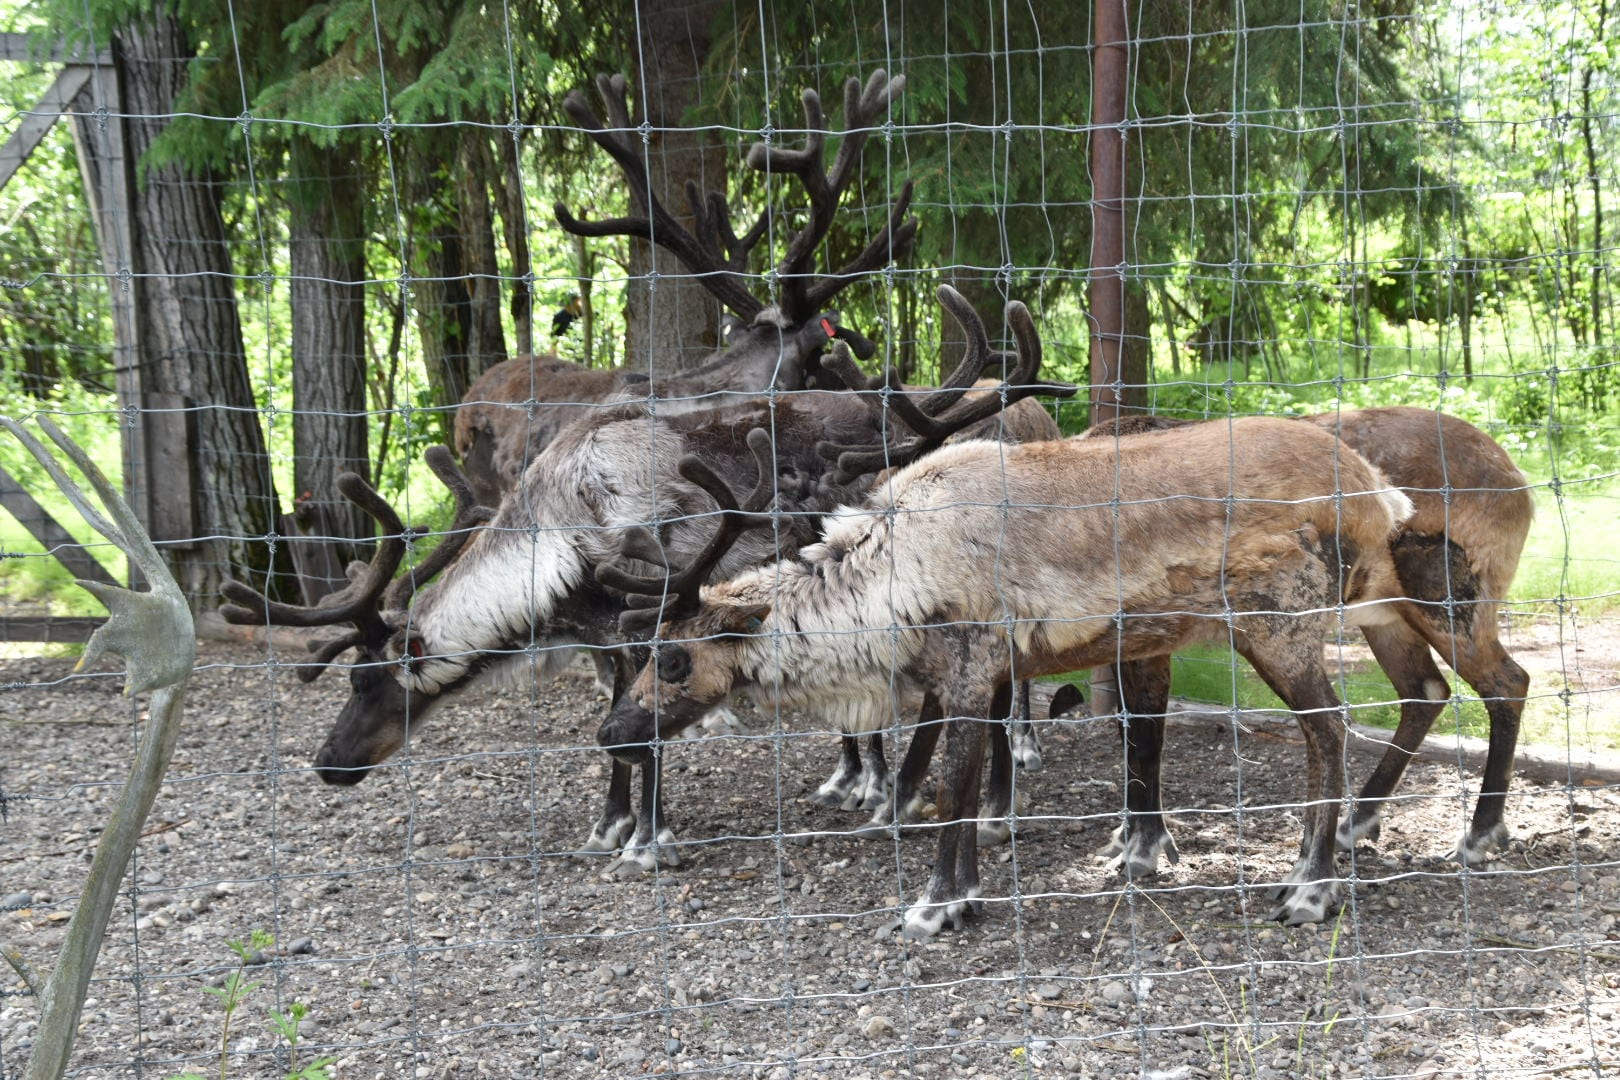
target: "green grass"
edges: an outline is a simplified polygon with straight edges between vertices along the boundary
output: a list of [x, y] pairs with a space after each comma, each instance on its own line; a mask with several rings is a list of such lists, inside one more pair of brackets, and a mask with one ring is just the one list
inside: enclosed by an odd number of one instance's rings
[[[1182, 651], [1172, 659], [1172, 696], [1218, 709], [1230, 708], [1285, 710], [1285, 706], [1245, 661], [1224, 645], [1205, 644]], [[1532, 672], [1532, 692], [1523, 714], [1520, 743], [1563, 745], [1573, 737], [1578, 744], [1604, 750], [1620, 750], [1620, 709], [1596, 705], [1588, 712], [1580, 695], [1569, 709], [1559, 700], [1546, 672]], [[1351, 709], [1352, 722], [1393, 730], [1399, 720], [1399, 695], [1361, 645], [1357, 634], [1350, 637], [1339, 690]], [[1447, 670], [1445, 674], [1456, 695], [1435, 723], [1430, 734], [1442, 737], [1457, 733], [1478, 738], [1489, 737], [1489, 720], [1483, 705], [1472, 697], [1469, 688]], [[1053, 680], [1086, 687], [1087, 678], [1082, 674]]]
[[1602, 483], [1564, 482], [1561, 497], [1545, 487], [1535, 492], [1536, 516], [1511, 592], [1514, 609], [1527, 608], [1554, 615], [1558, 613], [1557, 597], [1564, 597], [1583, 616], [1620, 612], [1620, 551], [1616, 547], [1616, 522], [1620, 520], [1620, 488], [1611, 481]]

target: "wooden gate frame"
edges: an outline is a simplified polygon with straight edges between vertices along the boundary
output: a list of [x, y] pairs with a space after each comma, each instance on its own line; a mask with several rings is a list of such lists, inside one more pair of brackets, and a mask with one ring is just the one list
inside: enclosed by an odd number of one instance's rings
[[[174, 427], [184, 439], [185, 403], [170, 395], [153, 395], [143, 385], [140, 317], [136, 297], [139, 256], [131, 213], [135, 163], [129, 159], [118, 68], [113, 51], [60, 47], [45, 49], [34, 34], [0, 32], [0, 61], [63, 65], [57, 77], [0, 148], [0, 189], [13, 178], [59, 119], [71, 120], [78, 162], [107, 279], [114, 329], [115, 394], [126, 419], [121, 428], [124, 497], [147, 528], [164, 537], [191, 537], [189, 471], [180, 469], [164, 483], [178, 486], [156, 506], [146, 477], [150, 445], [166, 445]], [[0, 469], [0, 502], [76, 577], [113, 584], [113, 577], [5, 471]], [[104, 620], [74, 618], [0, 617], [0, 641], [83, 641]]]

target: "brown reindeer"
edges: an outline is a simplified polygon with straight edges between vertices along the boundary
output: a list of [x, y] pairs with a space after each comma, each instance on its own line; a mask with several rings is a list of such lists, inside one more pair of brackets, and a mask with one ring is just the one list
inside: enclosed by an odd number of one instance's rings
[[[796, 704], [824, 709], [854, 698], [883, 707], [897, 684], [928, 696], [927, 718], [945, 719], [949, 752], [937, 800], [943, 824], [932, 878], [902, 921], [908, 936], [929, 937], [979, 903], [975, 831], [986, 718], [1006, 716], [1013, 680], [1111, 663], [1167, 672], [1169, 655], [1197, 640], [1230, 640], [1296, 714], [1307, 741], [1307, 784], [1300, 858], [1276, 887], [1277, 917], [1296, 923], [1323, 919], [1340, 897], [1333, 861], [1341, 772], [1342, 709], [1323, 664], [1321, 640], [1335, 623], [1377, 624], [1397, 618], [1386, 601], [1400, 591], [1387, 541], [1412, 507], [1370, 464], [1324, 431], [1291, 421], [1252, 418], [1172, 432], [1008, 447], [979, 441], [945, 448], [899, 471], [861, 507], [831, 518], [820, 541], [787, 559], [702, 588], [703, 562], [682, 570], [683, 597], [659, 631], [657, 652], [614, 708], [598, 739], [637, 761], [653, 738], [668, 738], [738, 686], [758, 685]], [[1132, 713], [1162, 714], [1169, 681], [1122, 678], [1120, 686]], [[712, 566], [725, 553], [706, 548]]]
[[[363, 650], [353, 682], [355, 692], [317, 756], [317, 769], [328, 783], [356, 783], [390, 754], [443, 702], [509, 662], [554, 664], [580, 644], [622, 656], [642, 639], [619, 629], [625, 599], [596, 583], [595, 568], [621, 557], [620, 540], [633, 525], [661, 522], [633, 551], [648, 565], [688, 557], [702, 547], [710, 522], [731, 495], [717, 475], [754, 486], [753, 510], [770, 503], [783, 516], [773, 537], [751, 536], [729, 550], [726, 574], [794, 550], [813, 536], [819, 516], [861, 496], [873, 469], [832, 464], [821, 449], [824, 442], [850, 446], [882, 463], [900, 464], [1035, 393], [1072, 394], [1073, 387], [1038, 380], [1039, 351], [1021, 356], [995, 391], [973, 388], [987, 365], [1007, 358], [990, 350], [983, 324], [961, 296], [942, 288], [941, 299], [971, 342], [960, 366], [943, 385], [919, 397], [870, 393], [805, 394], [665, 416], [636, 403], [601, 409], [564, 429], [543, 451], [491, 522], [408, 608], [386, 603], [400, 594], [373, 587], [370, 611], [359, 605], [341, 612], [362, 633], [383, 624], [397, 629], [374, 662]], [[630, 812], [630, 768], [615, 764], [607, 804], [585, 847], [593, 852], [625, 848], [619, 867], [627, 873], [674, 860], [674, 841], [662, 820], [656, 764], [642, 771], [640, 814]], [[243, 586], [233, 586], [227, 619], [258, 623], [312, 619], [305, 609], [270, 607]], [[887, 716], [845, 712], [841, 721], [848, 730], [875, 730]], [[1020, 342], [1033, 337], [1033, 324], [1020, 304], [1010, 315]], [[625, 663], [616, 681], [626, 685], [635, 668]]]
[[586, 223], [556, 203], [556, 218], [566, 231], [583, 236], [631, 236], [647, 240], [672, 253], [724, 307], [737, 328], [723, 348], [694, 369], [652, 382], [634, 369], [594, 370], [549, 356], [510, 359], [490, 368], [469, 388], [455, 419], [455, 443], [479, 498], [490, 506], [515, 487], [522, 470], [566, 426], [605, 402], [647, 398], [656, 391], [661, 414], [705, 408], [772, 389], [839, 388], [819, 367], [819, 354], [830, 339], [846, 340], [864, 359], [875, 351], [870, 341], [841, 324], [830, 304], [844, 287], [910, 250], [918, 222], [908, 216], [912, 187], [905, 183], [879, 233], [847, 262], [818, 275], [816, 265], [839, 203], [854, 181], [862, 150], [904, 88], [904, 78], [876, 70], [863, 85], [853, 77], [845, 83], [843, 125], [837, 153], [829, 169], [824, 159], [827, 126], [818, 93], [807, 88], [802, 95], [806, 135], [797, 148], [756, 143], [746, 155], [747, 166], [760, 172], [798, 177], [810, 208], [807, 224], [788, 235], [784, 256], [762, 278], [777, 283], [779, 296], [763, 299], [750, 291], [750, 259], [772, 224], [769, 209], [738, 236], [723, 193], [685, 190], [692, 227], [684, 226], [651, 191], [640, 133], [631, 121], [624, 76], [599, 76], [595, 83], [609, 119], [606, 127], [577, 89], [565, 97], [564, 110], [618, 164], [629, 187], [647, 200], [648, 214]]
[[[1372, 652], [1401, 698], [1401, 718], [1391, 744], [1359, 794], [1353, 815], [1339, 825], [1338, 842], [1346, 850], [1362, 837], [1377, 838], [1384, 803], [1393, 794], [1408, 762], [1443, 709], [1451, 691], [1434, 660], [1435, 652], [1477, 692], [1490, 718], [1490, 740], [1482, 787], [1471, 824], [1455, 846], [1454, 857], [1471, 866], [1484, 861], [1508, 838], [1503, 812], [1529, 678], [1499, 641], [1497, 613], [1513, 579], [1532, 520], [1533, 504], [1527, 479], [1500, 446], [1483, 431], [1464, 421], [1430, 409], [1383, 407], [1320, 414], [1300, 420], [1334, 435], [1378, 468], [1410, 499], [1415, 509], [1389, 543], [1400, 586], [1399, 619], [1362, 628]], [[1174, 845], [1156, 814], [1147, 832], [1123, 824], [1105, 851], [1131, 877], [1156, 872], [1160, 851], [1175, 859]], [[1128, 756], [1129, 784], [1157, 794], [1164, 717], [1132, 712]], [[1189, 422], [1160, 417], [1132, 417], [1087, 432], [1083, 438], [1105, 442], [1132, 432], [1186, 427]], [[1101, 716], [1116, 710], [1107, 668], [1093, 680], [1093, 713]]]

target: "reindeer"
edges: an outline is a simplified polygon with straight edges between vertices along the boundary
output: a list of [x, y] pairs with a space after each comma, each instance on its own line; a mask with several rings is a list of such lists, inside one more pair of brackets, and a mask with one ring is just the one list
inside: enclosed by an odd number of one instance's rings
[[[1362, 837], [1377, 839], [1384, 804], [1451, 694], [1434, 660], [1433, 649], [1479, 694], [1490, 720], [1490, 740], [1481, 793], [1472, 819], [1452, 855], [1467, 866], [1484, 862], [1508, 837], [1503, 812], [1529, 676], [1499, 641], [1497, 611], [1511, 584], [1532, 520], [1533, 506], [1527, 479], [1496, 441], [1470, 423], [1435, 411], [1411, 407], [1383, 407], [1306, 416], [1300, 421], [1331, 433], [1382, 471], [1411, 501], [1415, 510], [1389, 542], [1401, 589], [1397, 620], [1361, 627], [1374, 656], [1402, 699], [1400, 721], [1390, 745], [1358, 796], [1353, 813], [1338, 826], [1338, 845], [1347, 851]], [[1157, 793], [1164, 715], [1143, 715], [1132, 710], [1127, 759], [1129, 782]], [[1128, 836], [1124, 824], [1103, 850], [1128, 877], [1156, 873], [1160, 851], [1175, 861], [1175, 847], [1168, 833]], [[1189, 422], [1160, 417], [1128, 417], [1085, 433], [1084, 438], [1106, 442], [1121, 434], [1186, 427]], [[1105, 668], [1093, 681], [1095, 714], [1111, 712], [1110, 676]], [[994, 792], [991, 803], [1005, 806], [1005, 797]]]
[[830, 171], [824, 159], [826, 124], [819, 95], [808, 88], [801, 94], [806, 135], [797, 148], [755, 143], [746, 156], [747, 166], [762, 173], [797, 176], [809, 201], [809, 221], [788, 240], [784, 255], [764, 277], [780, 285], [774, 303], [760, 299], [746, 287], [751, 255], [770, 230], [769, 209], [738, 236], [722, 192], [700, 193], [690, 182], [685, 193], [693, 225], [689, 230], [652, 194], [639, 130], [631, 122], [624, 76], [599, 76], [595, 83], [609, 119], [606, 127], [578, 89], [566, 96], [563, 109], [619, 166], [630, 189], [645, 196], [649, 213], [594, 222], [579, 220], [560, 202], [553, 207], [560, 226], [579, 237], [630, 236], [653, 242], [676, 256], [726, 310], [737, 328], [723, 349], [694, 369], [650, 383], [644, 374], [627, 369], [594, 370], [549, 356], [510, 359], [490, 368], [469, 388], [455, 419], [455, 443], [480, 501], [492, 505], [516, 486], [523, 470], [562, 429], [602, 403], [645, 398], [656, 389], [661, 414], [711, 407], [728, 395], [754, 395], [768, 390], [837, 389], [842, 385], [820, 369], [819, 354], [830, 339], [845, 340], [863, 360], [876, 348], [828, 307], [840, 291], [860, 277], [911, 250], [918, 222], [908, 215], [913, 185], [904, 184], [882, 227], [856, 255], [823, 275], [816, 275], [816, 253], [825, 245], [838, 205], [855, 178], [862, 150], [906, 82], [879, 69], [863, 85], [854, 77], [845, 82], [842, 137]]
[[[1462, 863], [1478, 866], [1506, 841], [1502, 817], [1528, 678], [1499, 641], [1496, 613], [1516, 569], [1534, 511], [1527, 480], [1495, 440], [1467, 422], [1426, 409], [1387, 407], [1322, 414], [1301, 419], [1334, 434], [1373, 464], [1413, 502], [1414, 511], [1389, 543], [1403, 593], [1398, 620], [1361, 628], [1377, 660], [1402, 698], [1400, 723], [1390, 745], [1358, 796], [1352, 815], [1340, 822], [1337, 838], [1340, 850], [1351, 850], [1359, 838], [1379, 836], [1382, 809], [1451, 692], [1433, 659], [1432, 646], [1478, 693], [1490, 718], [1490, 748], [1476, 813], [1452, 853]], [[1122, 823], [1100, 852], [1127, 879], [1156, 874], [1161, 856], [1178, 861], [1174, 841], [1157, 815]], [[898, 775], [894, 800], [884, 805], [866, 832], [887, 833], [889, 823], [914, 821], [921, 808], [920, 786], [938, 737], [937, 727], [920, 729]], [[1157, 811], [1164, 716], [1132, 712], [1126, 734], [1128, 787], [1148, 794]], [[977, 836], [980, 846], [1007, 842], [1012, 793], [1009, 773], [993, 764]], [[1192, 421], [1134, 415], [1088, 431], [1080, 438], [1104, 440], [1123, 435], [1185, 427]], [[1117, 712], [1116, 673], [1107, 665], [1092, 674], [1093, 716]], [[1129, 675], [1140, 682], [1168, 678], [1168, 670], [1150, 671], [1137, 664]], [[1076, 703], [1072, 698], [1056, 707], [1055, 714]]]
[[[1175, 432], [1132, 435], [1111, 444], [1082, 440], [1009, 447], [987, 442], [958, 443], [902, 469], [859, 508], [841, 511], [799, 555], [702, 587], [704, 561], [688, 564], [678, 574], [682, 589], [655, 637], [654, 652], [598, 734], [625, 761], [645, 761], [653, 738], [668, 738], [730, 692], [750, 684], [781, 695], [788, 703], [823, 709], [853, 699], [882, 708], [896, 685], [925, 694], [924, 721], [945, 719], [949, 751], [937, 799], [942, 825], [933, 876], [901, 922], [906, 936], [926, 939], [980, 906], [975, 831], [986, 718], [1007, 715], [1012, 680], [1111, 663], [1122, 669], [1121, 691], [1132, 713], [1163, 713], [1169, 680], [1136, 679], [1137, 669], [1166, 672], [1171, 653], [1197, 640], [1229, 639], [1296, 714], [1307, 743], [1307, 789], [1300, 857], [1275, 890], [1275, 917], [1294, 923], [1320, 921], [1339, 902], [1333, 860], [1340, 789], [1342, 708], [1323, 666], [1321, 640], [1337, 620], [1367, 626], [1395, 619], [1386, 602], [1400, 589], [1387, 540], [1412, 505], [1369, 464], [1326, 432], [1291, 421], [1251, 418]], [[1127, 805], [1132, 819], [1156, 815], [1156, 804], [1132, 788]], [[711, 567], [726, 556], [724, 543], [703, 551]], [[627, 588], [633, 576], [609, 571], [597, 575]]]
[[[495, 515], [433, 584], [417, 593], [391, 587], [376, 566], [364, 575], [370, 606], [353, 593], [339, 612], [271, 605], [242, 585], [231, 586], [231, 621], [299, 625], [350, 620], [380, 666], [355, 668], [353, 694], [316, 758], [317, 772], [329, 783], [355, 783], [390, 754], [442, 703], [513, 659], [554, 665], [578, 644], [608, 650], [620, 660], [616, 682], [621, 691], [639, 664], [638, 637], [620, 632], [623, 597], [597, 584], [595, 568], [622, 555], [619, 540], [628, 526], [658, 520], [661, 529], [633, 553], [662, 567], [664, 551], [683, 557], [700, 548], [708, 519], [731, 495], [720, 474], [755, 485], [750, 504], [757, 510], [773, 501], [783, 524], [767, 542], [755, 536], [727, 549], [726, 574], [790, 551], [813, 537], [818, 516], [859, 496], [880, 464], [902, 464], [1035, 393], [1073, 394], [1074, 387], [1038, 381], [1039, 352], [1020, 354], [1007, 380], [993, 391], [973, 388], [988, 365], [1008, 359], [990, 349], [982, 321], [955, 291], [942, 287], [941, 301], [969, 338], [963, 361], [943, 386], [915, 402], [887, 381], [861, 385], [876, 392], [803, 394], [668, 416], [635, 402], [604, 408], [566, 428], [545, 448]], [[656, 766], [642, 769], [640, 813], [630, 811], [630, 767], [615, 763], [605, 807], [584, 850], [624, 850], [616, 869], [626, 874], [676, 860], [673, 835], [663, 823]], [[1009, 315], [1020, 345], [1035, 334], [1028, 314], [1019, 304]], [[850, 731], [876, 730], [884, 716], [846, 713], [841, 720]], [[830, 463], [822, 444], [861, 448]], [[891, 414], [917, 434], [897, 440]], [[379, 627], [393, 627], [392, 636], [381, 642]]]

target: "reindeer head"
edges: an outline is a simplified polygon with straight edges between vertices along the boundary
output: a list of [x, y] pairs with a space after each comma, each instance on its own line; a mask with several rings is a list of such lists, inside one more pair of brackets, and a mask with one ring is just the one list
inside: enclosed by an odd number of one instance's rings
[[394, 579], [409, 545], [425, 531], [406, 528], [395, 510], [359, 475], [345, 472], [337, 481], [340, 491], [379, 523], [381, 534], [370, 563], [354, 562], [348, 569], [349, 585], [309, 607], [278, 603], [238, 581], [227, 581], [222, 591], [230, 602], [220, 609], [226, 621], [241, 625], [315, 627], [351, 624], [352, 630], [333, 639], [309, 642], [312, 659], [296, 668], [300, 681], [311, 682], [344, 651], [353, 647], [357, 655], [349, 670], [351, 693], [315, 759], [316, 771], [325, 782], [344, 785], [357, 784], [370, 770], [404, 745], [410, 726], [420, 723], [443, 696], [408, 692], [400, 677], [400, 666], [411, 662], [397, 625], [419, 584], [432, 578], [458, 555], [475, 530], [492, 517], [490, 509], [476, 504], [469, 485], [444, 446], [432, 446], [425, 454], [427, 464], [456, 497], [455, 519], [438, 546], [426, 560]]

